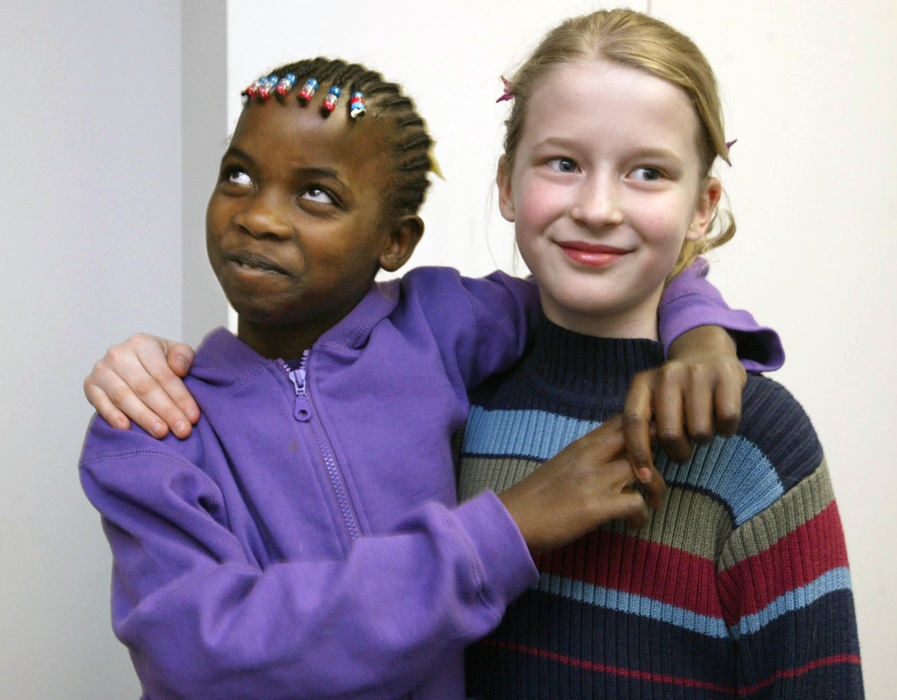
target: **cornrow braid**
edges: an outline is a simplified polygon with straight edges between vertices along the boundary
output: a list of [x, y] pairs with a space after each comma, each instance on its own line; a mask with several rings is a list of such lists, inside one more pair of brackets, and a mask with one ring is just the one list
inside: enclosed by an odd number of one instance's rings
[[385, 132], [391, 146], [395, 167], [390, 183], [388, 204], [394, 214], [415, 214], [423, 202], [429, 185], [428, 173], [431, 168], [430, 152], [432, 141], [423, 118], [419, 115], [412, 100], [403, 93], [400, 85], [385, 80], [381, 74], [362, 65], [341, 60], [318, 57], [284, 65], [274, 69], [271, 73], [280, 77], [292, 72], [296, 77], [297, 91], [311, 77], [319, 82], [318, 94], [326, 94], [330, 87], [337, 85], [343, 92], [336, 108], [349, 110], [350, 95], [357, 90], [364, 94], [367, 118], [388, 121]]

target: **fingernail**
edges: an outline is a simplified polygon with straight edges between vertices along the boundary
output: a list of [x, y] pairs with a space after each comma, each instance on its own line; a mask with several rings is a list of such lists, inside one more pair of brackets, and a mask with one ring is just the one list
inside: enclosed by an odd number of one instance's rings
[[183, 421], [178, 421], [175, 426], [175, 431], [176, 435], [181, 436], [185, 436], [189, 428], [187, 422]]
[[186, 372], [189, 366], [185, 358], [180, 356], [176, 356], [173, 360], [178, 369], [182, 372]]
[[639, 478], [642, 483], [649, 483], [652, 478], [652, 474], [651, 469], [647, 467], [642, 468], [638, 469], [638, 474]]
[[165, 425], [161, 423], [153, 423], [152, 428], [152, 432], [154, 436], [158, 438], [164, 436], [166, 429]]

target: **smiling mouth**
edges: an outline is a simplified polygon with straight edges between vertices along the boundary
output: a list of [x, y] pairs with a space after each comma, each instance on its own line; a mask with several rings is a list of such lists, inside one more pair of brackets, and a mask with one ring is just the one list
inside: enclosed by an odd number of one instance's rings
[[563, 241], [557, 243], [566, 256], [582, 265], [593, 267], [601, 267], [611, 264], [631, 252], [630, 250], [604, 245], [572, 241]]
[[266, 258], [250, 253], [243, 253], [236, 255], [228, 256], [227, 261], [242, 270], [259, 272], [269, 274], [288, 275], [287, 271], [277, 265], [272, 261]]

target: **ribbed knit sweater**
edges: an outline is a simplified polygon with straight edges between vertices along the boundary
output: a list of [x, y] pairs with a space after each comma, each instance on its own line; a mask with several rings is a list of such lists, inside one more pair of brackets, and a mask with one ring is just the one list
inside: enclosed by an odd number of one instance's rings
[[[536, 558], [541, 580], [509, 607], [496, 632], [467, 650], [467, 696], [478, 698], [720, 698], [733, 696], [791, 698], [860, 698], [863, 694], [859, 650], [844, 537], [821, 446], [805, 413], [783, 386], [758, 375], [750, 375], [744, 395], [743, 416], [737, 435], [699, 447], [688, 464], [674, 464], [661, 451], [655, 461], [668, 483], [663, 505], [636, 534], [617, 521], [562, 549]], [[489, 489], [500, 493], [571, 442], [621, 409], [633, 374], [663, 362], [662, 346], [652, 341], [596, 338], [570, 333], [543, 319], [534, 348], [514, 369], [489, 381], [475, 393], [462, 448], [459, 483], [462, 498]]]

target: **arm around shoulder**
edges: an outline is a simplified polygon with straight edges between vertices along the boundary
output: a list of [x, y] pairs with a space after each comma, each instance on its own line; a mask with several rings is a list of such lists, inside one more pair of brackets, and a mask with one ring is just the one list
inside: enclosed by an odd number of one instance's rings
[[747, 310], [730, 309], [718, 290], [706, 278], [710, 266], [704, 259], [699, 259], [669, 282], [665, 290], [658, 310], [660, 335], [666, 349], [685, 332], [699, 326], [719, 326], [729, 331], [736, 343], [738, 356], [748, 371], [772, 371], [781, 367], [784, 362], [784, 351], [778, 335], [773, 329], [759, 325]]

